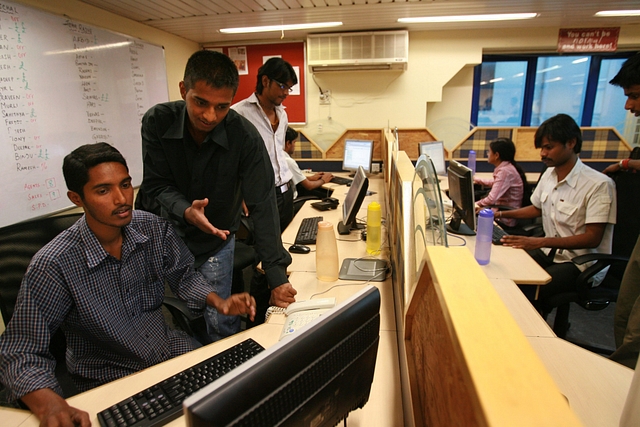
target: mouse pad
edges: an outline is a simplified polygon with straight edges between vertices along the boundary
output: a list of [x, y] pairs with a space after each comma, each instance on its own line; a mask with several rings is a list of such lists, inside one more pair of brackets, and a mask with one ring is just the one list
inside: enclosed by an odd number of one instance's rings
[[369, 258], [346, 258], [343, 261], [339, 274], [339, 279], [346, 280], [382, 281], [385, 281], [387, 266], [387, 262], [384, 260]]

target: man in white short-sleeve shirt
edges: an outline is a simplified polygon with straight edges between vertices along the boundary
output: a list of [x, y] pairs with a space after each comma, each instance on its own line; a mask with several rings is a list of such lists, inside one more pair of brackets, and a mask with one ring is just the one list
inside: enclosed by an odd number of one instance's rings
[[[582, 143], [581, 130], [569, 115], [559, 114], [543, 122], [535, 133], [535, 146], [540, 149], [541, 159], [549, 167], [542, 176], [531, 197], [532, 205], [520, 209], [501, 212], [505, 218], [529, 218], [542, 217], [545, 237], [506, 236], [501, 240], [504, 245], [525, 249], [552, 277], [551, 283], [541, 286], [537, 301], [533, 301], [534, 287], [520, 287], [544, 314], [551, 309], [544, 304], [550, 296], [575, 289], [575, 279], [589, 264], [577, 265], [570, 261], [576, 256], [588, 253], [611, 253], [613, 226], [616, 221], [616, 206], [615, 185], [609, 177], [585, 165], [578, 157]], [[594, 285], [599, 284], [606, 272], [594, 277]], [[556, 248], [555, 255], [550, 248]]]
[[333, 176], [330, 172], [318, 172], [313, 175], [305, 175], [300, 169], [296, 161], [291, 156], [295, 151], [295, 144], [299, 134], [295, 129], [288, 127], [286, 133], [284, 150], [287, 163], [293, 175], [294, 193], [294, 199], [297, 197], [298, 193], [296, 188], [299, 183], [305, 190], [313, 190], [321, 187], [325, 184], [330, 182]]

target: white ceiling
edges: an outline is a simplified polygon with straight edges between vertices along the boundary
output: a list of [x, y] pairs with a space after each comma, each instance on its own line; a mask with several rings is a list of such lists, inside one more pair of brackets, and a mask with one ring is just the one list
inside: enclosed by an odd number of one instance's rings
[[[610, 18], [595, 18], [594, 13], [601, 10], [640, 9], [640, 0], [375, 0], [81, 0], [97, 7], [202, 44], [222, 44], [226, 42], [272, 40], [282, 38], [289, 40], [304, 39], [308, 32], [298, 31], [285, 32], [284, 36], [278, 32], [240, 35], [224, 35], [219, 32], [219, 28], [256, 26], [331, 21], [342, 21], [344, 26], [313, 31], [317, 33], [393, 29], [426, 30], [488, 28], [525, 28], [555, 27], [572, 28], [630, 25], [640, 25], [640, 17]], [[540, 14], [537, 18], [521, 21], [450, 24], [401, 24], [396, 21], [399, 17], [500, 13], [509, 12], [536, 12]]]

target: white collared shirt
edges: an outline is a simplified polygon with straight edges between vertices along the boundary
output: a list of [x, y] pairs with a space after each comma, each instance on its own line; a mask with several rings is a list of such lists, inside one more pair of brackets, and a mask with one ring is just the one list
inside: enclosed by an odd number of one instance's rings
[[275, 107], [276, 114], [279, 119], [279, 125], [275, 132], [274, 132], [269, 119], [259, 103], [255, 92], [251, 96], [235, 104], [230, 107], [246, 118], [254, 125], [262, 137], [268, 152], [274, 171], [276, 188], [289, 182], [292, 178], [292, 174], [287, 164], [284, 149], [285, 136], [288, 125], [288, 117], [284, 106], [280, 105]]
[[294, 194], [294, 200], [297, 196], [297, 187], [296, 189], [297, 184], [307, 179], [306, 175], [301, 171], [295, 159], [294, 159], [285, 151], [285, 155], [287, 163], [292, 173], [293, 179], [292, 177]]
[[[555, 168], [548, 168], [540, 179], [531, 198], [532, 204], [542, 211], [543, 225], [546, 237], [566, 237], [585, 233], [587, 224], [596, 223], [606, 223], [604, 234], [600, 244], [597, 248], [587, 249], [570, 249], [558, 250], [553, 261], [558, 263], [569, 261], [576, 256], [589, 253], [601, 253], [610, 254], [612, 247], [613, 226], [616, 222], [616, 201], [615, 184], [609, 177], [587, 166], [579, 158], [573, 168], [563, 180], [558, 182]], [[576, 265], [582, 270], [586, 269], [590, 264]], [[597, 281], [594, 277], [594, 283], [598, 283], [604, 277], [604, 273]], [[549, 248], [544, 248], [545, 252], [549, 252]]]

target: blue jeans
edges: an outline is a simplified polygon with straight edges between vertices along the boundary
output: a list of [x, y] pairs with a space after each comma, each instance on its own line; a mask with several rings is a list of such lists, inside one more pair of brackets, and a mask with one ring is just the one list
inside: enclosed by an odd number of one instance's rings
[[[231, 235], [227, 240], [226, 244], [213, 256], [212, 256], [197, 269], [207, 280], [212, 285], [214, 290], [218, 296], [224, 299], [229, 298], [231, 291], [233, 268], [233, 262], [235, 243], [235, 236]], [[241, 325], [241, 321], [240, 316], [228, 316], [218, 313], [214, 307], [207, 306], [205, 312], [205, 317], [208, 334], [214, 342], [239, 332]]]

